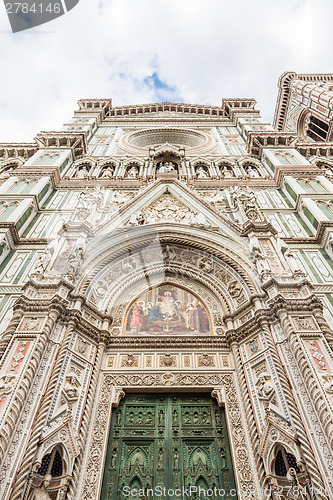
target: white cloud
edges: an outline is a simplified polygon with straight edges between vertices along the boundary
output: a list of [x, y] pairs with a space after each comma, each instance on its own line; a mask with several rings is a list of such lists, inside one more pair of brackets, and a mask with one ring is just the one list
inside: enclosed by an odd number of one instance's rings
[[[71, 117], [77, 100], [84, 97], [112, 97], [114, 105], [154, 102], [162, 96], [165, 100], [181, 100], [187, 102], [220, 105], [222, 97], [255, 97], [265, 119], [271, 121], [274, 112], [278, 78], [286, 69], [298, 72], [328, 72], [332, 70], [331, 51], [333, 37], [329, 22], [333, 17], [333, 3], [329, 0], [280, 0], [276, 2], [264, 0], [233, 0], [105, 0], [98, 2], [80, 0], [78, 6], [64, 16], [33, 30], [11, 35], [4, 10], [0, 23], [0, 50], [3, 70], [0, 82], [0, 141], [29, 141], [41, 130], [57, 130]], [[148, 77], [155, 73], [169, 89], [159, 92]]]

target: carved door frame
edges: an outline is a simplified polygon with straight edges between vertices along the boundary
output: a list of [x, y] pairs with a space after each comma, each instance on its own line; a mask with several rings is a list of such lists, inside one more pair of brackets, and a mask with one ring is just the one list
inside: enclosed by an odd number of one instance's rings
[[238, 393], [234, 372], [212, 373], [199, 372], [195, 373], [184, 371], [180, 373], [173, 373], [171, 377], [169, 373], [155, 372], [138, 374], [132, 373], [115, 373], [103, 372], [100, 379], [98, 393], [92, 417], [92, 422], [80, 475], [78, 497], [83, 500], [99, 500], [101, 492], [107, 448], [111, 423], [112, 408], [117, 408], [122, 397], [128, 392], [170, 392], [189, 393], [194, 391], [209, 393], [216, 399], [219, 406], [224, 406], [233, 467], [238, 496], [247, 491], [247, 498], [260, 498], [252, 448], [244, 414], [242, 410], [243, 404]]

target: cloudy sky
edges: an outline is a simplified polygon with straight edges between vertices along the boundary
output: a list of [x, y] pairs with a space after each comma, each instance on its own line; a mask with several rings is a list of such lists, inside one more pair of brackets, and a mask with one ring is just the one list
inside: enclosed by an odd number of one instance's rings
[[265, 119], [271, 123], [274, 114], [278, 77], [286, 70], [300, 73], [333, 72], [333, 31], [331, 27], [333, 16], [333, 0], [80, 0], [79, 4], [67, 14], [42, 26], [12, 35], [4, 6], [0, 6], [0, 45], [2, 68], [0, 83], [0, 142], [31, 141], [40, 130], [57, 130], [70, 118], [79, 98], [112, 97], [114, 105], [133, 104], [168, 101], [220, 105], [222, 97], [254, 97]]

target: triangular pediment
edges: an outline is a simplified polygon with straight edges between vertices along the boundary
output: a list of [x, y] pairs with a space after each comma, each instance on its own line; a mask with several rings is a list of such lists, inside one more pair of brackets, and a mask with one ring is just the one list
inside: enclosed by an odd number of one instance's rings
[[243, 231], [240, 227], [205, 199], [179, 181], [162, 179], [155, 182], [134, 196], [126, 193], [117, 193], [109, 217], [96, 227], [94, 233], [112, 232], [117, 229], [130, 227], [163, 224], [179, 224], [204, 228], [211, 231], [217, 231], [224, 236], [239, 243]]
[[154, 154], [155, 156], [160, 154], [167, 153], [173, 153], [178, 156], [180, 155], [180, 151], [182, 148], [175, 146], [169, 143], [165, 142], [165, 143], [153, 148], [154, 150]]

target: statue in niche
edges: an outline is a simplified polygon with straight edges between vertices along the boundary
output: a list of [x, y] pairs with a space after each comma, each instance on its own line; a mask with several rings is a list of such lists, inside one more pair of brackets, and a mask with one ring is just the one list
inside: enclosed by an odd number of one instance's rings
[[257, 168], [255, 166], [249, 165], [246, 170], [247, 172], [247, 176], [250, 178], [260, 178], [260, 175]]
[[265, 258], [258, 247], [253, 247], [251, 257], [256, 266], [259, 275], [260, 275], [265, 272], [269, 272], [270, 271], [269, 266]]
[[297, 273], [302, 272], [302, 271], [298, 262], [291, 250], [287, 247], [282, 247], [281, 251], [292, 273]]
[[221, 169], [220, 171], [223, 178], [231, 178], [235, 177], [233, 171], [232, 167], [228, 165], [222, 165]]
[[47, 249], [44, 254], [42, 254], [39, 256], [34, 268], [33, 273], [38, 275], [42, 275], [45, 273], [48, 266], [50, 262], [52, 256], [50, 251], [51, 250]]
[[116, 418], [118, 427], [121, 423], [121, 419], [122, 415], [121, 414], [121, 410], [117, 410]]
[[86, 165], [83, 165], [82, 167], [78, 169], [76, 176], [79, 179], [84, 179], [88, 177], [89, 175], [89, 171]]
[[162, 468], [163, 466], [163, 452], [162, 448], [159, 449], [158, 458], [158, 464], [159, 468]]
[[196, 174], [197, 172], [197, 178], [203, 179], [201, 178], [207, 178], [209, 177], [208, 174], [203, 166], [199, 166], [201, 167], [198, 167]]
[[82, 266], [84, 259], [84, 255], [82, 247], [77, 249], [68, 256], [68, 273], [73, 275], [76, 276], [78, 275]]
[[223, 448], [221, 448], [220, 452], [221, 464], [222, 468], [226, 467], [226, 457], [225, 452]]
[[51, 498], [48, 493], [47, 491], [47, 487], [48, 487], [52, 478], [52, 476], [50, 475], [46, 475], [42, 481], [40, 485], [40, 486], [35, 489], [33, 489], [28, 498], [28, 500], [51, 500]]
[[104, 168], [102, 172], [101, 178], [106, 179], [111, 179], [113, 176], [114, 172], [114, 168], [110, 166]]
[[127, 177], [130, 178], [134, 179], [137, 178], [139, 172], [138, 168], [133, 165], [128, 171], [127, 173]]
[[166, 163], [161, 163], [158, 170], [158, 173], [166, 173], [170, 172], [175, 171], [175, 167], [173, 163], [171, 162], [164, 162]]
[[178, 414], [177, 410], [174, 410], [173, 413], [173, 418], [172, 416], [173, 421], [173, 425], [175, 425], [175, 427], [178, 423]]

